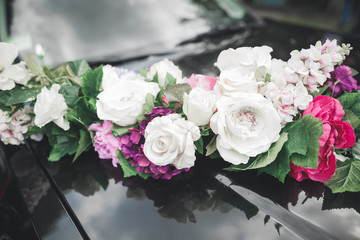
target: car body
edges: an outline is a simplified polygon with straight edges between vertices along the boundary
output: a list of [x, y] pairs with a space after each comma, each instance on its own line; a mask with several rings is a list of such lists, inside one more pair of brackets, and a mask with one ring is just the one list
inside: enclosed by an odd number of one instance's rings
[[[120, 168], [114, 168], [109, 160], [100, 160], [95, 152], [90, 151], [73, 163], [71, 158], [67, 157], [58, 162], [48, 162], [47, 157], [50, 150], [45, 138], [41, 143], [29, 140], [26, 145], [17, 147], [2, 146], [6, 154], [1, 159], [1, 207], [9, 203], [16, 214], [9, 216], [19, 222], [0, 228], [5, 239], [63, 239], [295, 239], [358, 239], [360, 235], [360, 193], [333, 194], [322, 184], [309, 181], [298, 182], [288, 177], [284, 185], [266, 174], [257, 175], [256, 171], [233, 173], [222, 171], [226, 164], [220, 159], [214, 159], [198, 156], [196, 165], [188, 174], [179, 176], [169, 181], [149, 179], [145, 180], [136, 177], [125, 179]], [[44, 18], [36, 21], [37, 25], [28, 27], [34, 30], [31, 42], [40, 41], [51, 56], [43, 59], [46, 63], [55, 65], [68, 60], [66, 54], [87, 59], [93, 67], [103, 64], [110, 64], [133, 70], [147, 67], [164, 58], [169, 58], [181, 68], [185, 77], [193, 73], [217, 76], [218, 71], [213, 64], [221, 50], [237, 47], [267, 45], [274, 49], [273, 57], [286, 60], [291, 50], [305, 48], [319, 40], [323, 40], [329, 37], [353, 43], [355, 51], [350, 57], [349, 64], [356, 69], [359, 50], [357, 36], [335, 34], [320, 30], [259, 19], [243, 7], [244, 14], [240, 18], [227, 6], [221, 8], [226, 14], [235, 16], [233, 20], [224, 20], [224, 23], [212, 22], [216, 26], [204, 27], [204, 20], [187, 17], [177, 16], [176, 10], [196, 5], [211, 9], [222, 4], [214, 0], [202, 5], [201, 1], [186, 1], [185, 5], [174, 2], [155, 5], [158, 12], [141, 9], [140, 1], [128, 1], [129, 6], [133, 4], [143, 11], [132, 10], [126, 19], [130, 20], [142, 14], [154, 16], [168, 9], [178, 21], [170, 23], [170, 29], [178, 25], [185, 25], [184, 29], [176, 29], [176, 37], [160, 38], [150, 39], [157, 32], [152, 32], [143, 38], [149, 38], [150, 44], [143, 40], [137, 44], [128, 40], [129, 47], [112, 49], [111, 36], [107, 30], [100, 31], [112, 19], [105, 16], [107, 12], [112, 13], [112, 7], [118, 6], [115, 1], [107, 6], [96, 5], [89, 8], [85, 0], [77, 2], [72, 10], [69, 2], [53, 2], [43, 0], [43, 4], [27, 1], [35, 5], [29, 8], [29, 15], [32, 11]], [[25, 1], [13, 1], [12, 16], [13, 36], [27, 28], [15, 22], [19, 18], [29, 19], [20, 6]], [[95, 32], [96, 37], [88, 31], [82, 32], [80, 38], [74, 37], [81, 28], [91, 28], [91, 24], [99, 24]], [[103, 8], [98, 14], [106, 20], [100, 23], [91, 19], [95, 6]], [[189, 27], [202, 26], [199, 32], [180, 34]], [[7, 213], [2, 208], [0, 221], [6, 222]], [[131, 26], [118, 21], [113, 21], [110, 28], [119, 25]], [[79, 24], [80, 28], [68, 28], [69, 24]], [[49, 35], [52, 28], [58, 28], [55, 35]], [[49, 11], [41, 11], [40, 5], [48, 7]], [[119, 28], [120, 32], [128, 34], [126, 28]], [[120, 41], [121, 35], [115, 34], [115, 41]], [[78, 22], [65, 21], [72, 18], [78, 18]], [[39, 28], [48, 21], [49, 27]], [[20, 56], [28, 52], [25, 47]], [[46, 36], [37, 40], [35, 36]], [[231, 185], [227, 184], [226, 178], [230, 180]], [[88, 24], [80, 23], [86, 19]], [[23, 40], [24, 46], [29, 40]], [[51, 42], [48, 46], [44, 40]], [[235, 1], [224, 1], [229, 4]], [[74, 49], [74, 54], [68, 49]]]

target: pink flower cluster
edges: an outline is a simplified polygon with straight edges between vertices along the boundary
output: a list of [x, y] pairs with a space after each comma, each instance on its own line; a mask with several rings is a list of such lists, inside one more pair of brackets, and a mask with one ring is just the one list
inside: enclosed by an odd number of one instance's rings
[[30, 105], [26, 105], [25, 107], [21, 109], [16, 112], [11, 116], [6, 115], [6, 113], [0, 110], [0, 134], [1, 140], [4, 144], [8, 144], [17, 145], [24, 143], [24, 138], [23, 134], [27, 132], [30, 127], [34, 125], [34, 118], [29, 113], [33, 113], [33, 109]]
[[356, 136], [355, 136], [353, 128], [346, 122], [341, 121], [344, 115], [343, 109], [339, 101], [333, 98], [321, 95], [315, 98], [310, 104], [308, 108], [304, 111], [303, 115], [310, 114], [317, 118], [322, 119], [324, 133], [319, 139], [320, 145], [319, 152], [318, 165], [317, 169], [303, 168], [290, 163], [291, 169], [289, 174], [297, 180], [301, 181], [304, 179], [311, 179], [315, 181], [324, 182], [330, 179], [334, 175], [336, 166], [336, 158], [332, 150], [332, 146], [336, 149], [344, 149], [352, 147], [354, 145]]
[[112, 133], [111, 129], [114, 125], [109, 121], [106, 120], [102, 123], [95, 123], [90, 125], [89, 130], [96, 131], [96, 133], [94, 139], [94, 147], [95, 151], [97, 151], [99, 155], [99, 158], [104, 159], [112, 159], [113, 166], [116, 167], [118, 162], [117, 154], [117, 150], [119, 149], [121, 144], [119, 138], [115, 138]]
[[338, 45], [336, 40], [328, 40], [323, 44], [319, 41], [313, 46], [308, 49], [303, 49], [300, 51], [294, 50], [296, 51], [291, 52], [291, 57], [288, 61], [288, 70], [287, 68], [289, 74], [296, 74], [307, 88], [311, 92], [317, 91], [319, 86], [322, 86], [329, 77], [330, 79], [330, 73], [334, 70], [334, 66], [340, 62], [344, 60], [346, 50]]

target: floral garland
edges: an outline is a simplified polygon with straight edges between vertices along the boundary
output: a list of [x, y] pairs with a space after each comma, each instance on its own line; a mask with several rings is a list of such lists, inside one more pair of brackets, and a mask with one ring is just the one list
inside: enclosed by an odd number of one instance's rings
[[143, 178], [170, 179], [176, 175], [188, 172], [196, 160], [196, 153], [223, 160], [232, 164], [225, 170], [234, 171], [258, 169], [259, 173], [265, 172], [284, 182], [287, 174], [299, 181], [306, 179], [323, 182], [334, 192], [360, 191], [360, 168], [359, 145], [356, 141], [360, 128], [360, 96], [359, 87], [350, 68], [341, 64], [352, 48], [348, 45], [338, 46], [336, 40], [319, 42], [307, 49], [292, 51], [287, 62], [271, 57], [272, 49], [267, 46], [230, 49], [221, 52], [215, 64], [221, 72], [218, 78], [196, 74], [183, 78], [181, 70], [172, 62], [165, 59], [138, 73], [106, 65], [92, 70], [84, 60], [67, 62], [55, 69], [40, 65], [28, 55], [23, 63], [13, 64], [18, 52], [14, 45], [0, 42], [0, 137], [3, 144], [21, 144], [27, 136], [36, 139], [45, 134], [52, 148], [48, 161], [59, 161], [65, 154], [74, 155], [74, 161], [93, 146], [101, 159], [111, 159], [113, 167], [121, 167], [125, 177], [138, 175]]

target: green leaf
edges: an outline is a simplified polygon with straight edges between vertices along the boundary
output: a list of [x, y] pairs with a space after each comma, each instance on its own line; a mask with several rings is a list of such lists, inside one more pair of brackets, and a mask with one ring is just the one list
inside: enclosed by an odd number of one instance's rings
[[146, 100], [143, 106], [143, 112], [138, 118], [138, 123], [142, 122], [141, 121], [146, 119], [146, 117], [144, 115], [147, 113], [151, 113], [153, 108], [154, 108], [154, 104], [155, 98], [152, 94], [148, 93], [146, 96]]
[[156, 83], [160, 83], [158, 81], [158, 74], [157, 71], [153, 77], [152, 82]]
[[345, 114], [342, 120], [343, 121], [348, 123], [353, 127], [351, 128], [356, 129], [360, 124], [360, 119], [351, 111], [347, 109], [345, 109]]
[[90, 69], [90, 67], [87, 62], [83, 59], [82, 59], [74, 61], [66, 62], [66, 64], [68, 64], [75, 75], [79, 77], [83, 77], [82, 76], [86, 71]]
[[321, 120], [312, 116], [313, 115], [307, 114], [309, 115], [304, 116], [300, 121], [305, 124], [306, 128], [303, 131], [307, 130], [309, 134], [308, 142], [304, 143], [307, 148], [306, 153], [295, 151], [291, 148], [292, 154], [290, 159], [293, 163], [301, 167], [316, 169], [318, 165], [318, 158], [320, 145], [319, 138], [323, 133], [323, 125]]
[[170, 103], [171, 102], [178, 102], [182, 103], [183, 101], [183, 99], [184, 93], [188, 93], [191, 91], [191, 87], [190, 85], [186, 83], [181, 83], [183, 84], [170, 84], [166, 85], [164, 92], [164, 94]]
[[324, 184], [331, 189], [333, 193], [338, 193], [347, 191], [350, 192], [356, 192], [360, 191], [360, 160], [354, 159], [349, 159], [344, 162], [338, 161], [337, 162], [337, 166], [335, 171], [335, 175], [328, 181]]
[[71, 108], [75, 106], [76, 102], [78, 99], [78, 95], [79, 89], [80, 87], [76, 85], [62, 85], [59, 91], [59, 93], [63, 95], [67, 106]]
[[176, 78], [175, 78], [169, 73], [166, 74], [166, 75], [164, 87], [165, 87], [169, 84], [174, 84], [175, 86], [176, 82]]
[[64, 156], [67, 154], [71, 155], [75, 153], [77, 149], [78, 145], [78, 141], [76, 138], [72, 138], [63, 136], [59, 136], [58, 138], [57, 136], [57, 143], [54, 144], [50, 153], [48, 160], [52, 162], [58, 161], [59, 160]]
[[73, 159], [73, 162], [83, 153], [88, 150], [91, 145], [92, 145], [92, 141], [90, 135], [88, 131], [83, 129], [80, 129], [80, 134], [79, 145], [76, 151], [76, 153]]
[[201, 126], [200, 129], [201, 136], [209, 136], [210, 132], [210, 127], [208, 126]]
[[331, 85], [332, 84], [328, 84], [324, 86], [318, 89], [320, 90], [317, 92], [316, 91], [310, 94], [315, 98], [317, 96], [321, 95], [325, 95], [324, 94], [328, 89]]
[[65, 115], [68, 121], [83, 125], [86, 129], [88, 129], [90, 125], [98, 120], [96, 113], [90, 107], [88, 101], [84, 98], [86, 97], [82, 97], [80, 98], [79, 98], [74, 109], [75, 110], [70, 111]]
[[[318, 161], [319, 142], [318, 139], [322, 134], [323, 129], [322, 124], [320, 119], [315, 118], [311, 115], [306, 115], [301, 119], [293, 122], [284, 128], [283, 131], [288, 133], [288, 141], [284, 145], [282, 149], [279, 153], [276, 160], [270, 164], [264, 167], [259, 169], [259, 173], [265, 172], [273, 176], [279, 180], [279, 181], [284, 182], [286, 176], [290, 170], [290, 160], [296, 159], [297, 163], [299, 163], [303, 166], [313, 166], [315, 161], [316, 165]], [[307, 131], [312, 134], [302, 134], [299, 130], [303, 129], [304, 133]], [[297, 139], [297, 137], [301, 138], [303, 139]], [[301, 155], [304, 153], [305, 152], [305, 155]], [[307, 149], [305, 151], [304, 147]], [[308, 139], [308, 142], [305, 140]]]
[[15, 104], [29, 102], [35, 100], [38, 94], [40, 93], [41, 89], [35, 88], [25, 88], [18, 86], [17, 86], [11, 90], [7, 91], [10, 96], [6, 104], [8, 106], [14, 105]]
[[86, 98], [90, 99], [91, 98], [96, 98], [100, 91], [99, 91], [101, 86], [103, 73], [102, 69], [102, 65], [97, 68], [93, 70], [89, 69], [83, 74], [82, 79], [82, 91]]
[[144, 68], [146, 69], [141, 68], [139, 71], [140, 75], [144, 77], [145, 78], [147, 78], [147, 75], [149, 71], [149, 68]]
[[194, 144], [196, 148], [197, 151], [201, 154], [203, 154], [204, 151], [203, 140], [200, 136], [199, 140], [195, 141]]
[[30, 71], [32, 73], [35, 75], [42, 76], [44, 76], [44, 72], [42, 66], [39, 64], [32, 58], [28, 55], [26, 55], [25, 60], [27, 67]]
[[138, 173], [135, 167], [131, 165], [129, 161], [126, 159], [125, 158], [120, 150], [117, 150], [117, 156], [119, 160], [119, 162], [124, 173], [124, 177], [127, 177], [136, 176]]
[[237, 171], [251, 169], [255, 169], [264, 167], [270, 164], [275, 160], [278, 155], [284, 144], [288, 139], [288, 133], [284, 132], [280, 135], [280, 138], [274, 143], [272, 145], [267, 152], [264, 153], [259, 155], [252, 161], [246, 164], [233, 165], [228, 168], [225, 168], [225, 170], [232, 171]]
[[357, 92], [355, 93], [345, 93], [340, 96], [340, 97], [336, 99], [339, 100], [344, 109], [348, 109], [354, 104], [356, 104], [357, 98], [358, 93]]
[[129, 129], [133, 128], [137, 128], [138, 125], [137, 124], [130, 126], [125, 127], [119, 126], [115, 124], [114, 124], [112, 128], [111, 129], [112, 133], [113, 132], [114, 137], [120, 137], [124, 135], [129, 133]]
[[212, 154], [216, 151], [217, 151], [216, 144], [216, 136], [214, 136], [207, 145], [206, 148], [206, 152], [205, 156], [210, 156]]

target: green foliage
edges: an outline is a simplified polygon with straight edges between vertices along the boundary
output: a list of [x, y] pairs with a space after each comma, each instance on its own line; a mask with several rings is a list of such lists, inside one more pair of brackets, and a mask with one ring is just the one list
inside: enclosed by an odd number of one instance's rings
[[102, 65], [97, 68], [93, 70], [92, 69], [88, 69], [83, 75], [81, 80], [82, 86], [82, 91], [84, 95], [87, 99], [91, 99], [92, 98], [96, 99], [98, 94], [100, 93], [100, 89], [102, 81], [103, 72], [102, 71]]
[[138, 119], [138, 123], [142, 122], [141, 121], [146, 119], [146, 117], [144, 115], [148, 113], [151, 113], [153, 108], [154, 108], [154, 104], [155, 98], [153, 95], [148, 93], [146, 96], [146, 100], [143, 106], [143, 110], [142, 114], [139, 115]]
[[216, 150], [217, 152], [216, 143], [216, 134], [210, 141], [207, 145], [206, 148], [206, 152], [205, 156], [209, 156], [215, 152]]
[[73, 85], [64, 85], [60, 87], [59, 93], [63, 95], [66, 103], [68, 107], [72, 108], [73, 107], [76, 105], [76, 101], [78, 100], [78, 95], [80, 87], [81, 86]]
[[79, 129], [80, 133], [79, 145], [76, 151], [73, 161], [75, 161], [80, 155], [88, 150], [92, 144], [92, 140], [91, 139], [90, 134], [87, 130], [81, 129], [80, 130]]
[[83, 59], [78, 60], [69, 62], [66, 62], [70, 67], [73, 73], [78, 77], [82, 77], [83, 74], [90, 69], [90, 67], [87, 62]]
[[284, 144], [288, 139], [288, 134], [284, 131], [280, 136], [280, 138], [276, 142], [272, 144], [268, 151], [264, 153], [259, 155], [254, 159], [250, 160], [247, 164], [232, 165], [224, 170], [233, 171], [237, 171], [244, 170], [261, 168], [266, 166], [272, 163], [277, 157]]
[[328, 181], [324, 184], [331, 189], [333, 193], [338, 193], [347, 191], [350, 192], [356, 192], [360, 191], [360, 160], [356, 159], [349, 159], [344, 162], [338, 161], [337, 162], [337, 166], [335, 171], [335, 175]]
[[167, 73], [166, 76], [164, 86], [165, 87], [169, 84], [176, 84], [176, 78], [175, 78], [169, 73]]
[[76, 105], [73, 110], [69, 112], [65, 115], [68, 121], [76, 123], [81, 125], [88, 129], [90, 125], [98, 120], [96, 113], [91, 107], [89, 103], [86, 99], [85, 97], [80, 97], [76, 103]]
[[199, 140], [195, 141], [194, 144], [196, 148], [197, 151], [201, 154], [203, 154], [204, 151], [203, 140], [200, 136]]
[[294, 121], [285, 127], [282, 132], [288, 132], [288, 141], [284, 145], [278, 155], [277, 159], [270, 164], [264, 167], [259, 169], [260, 173], [264, 172], [269, 174], [273, 176], [279, 180], [279, 181], [284, 182], [286, 176], [290, 170], [290, 160], [296, 159], [296, 162], [305, 167], [313, 166], [316, 164], [317, 168], [319, 145], [318, 138], [322, 135], [323, 131], [321, 120], [313, 117], [312, 115], [305, 115], [301, 120]]
[[112, 134], [113, 132], [114, 137], [120, 137], [124, 135], [129, 133], [129, 129], [133, 128], [137, 128], [138, 126], [137, 124], [130, 126], [125, 127], [119, 126], [114, 124], [112, 128], [111, 127]]
[[354, 129], [356, 134], [360, 134], [360, 93], [358, 90], [357, 92], [351, 93], [345, 93], [338, 98], [344, 109], [345, 113], [343, 120], [344, 121], [348, 122]]
[[183, 99], [184, 93], [188, 93], [191, 91], [191, 87], [189, 84], [185, 83], [181, 84], [167, 84], [164, 91], [164, 94], [167, 98], [169, 102], [177, 102], [182, 103], [183, 101]]
[[10, 95], [7, 101], [6, 105], [9, 106], [21, 103], [29, 102], [35, 100], [38, 94], [40, 93], [41, 89], [37, 88], [31, 88], [16, 86], [16, 87], [10, 90], [6, 91], [7, 92], [6, 94]]
[[66, 136], [56, 136], [55, 142], [52, 145], [52, 149], [49, 156], [48, 160], [52, 162], [59, 161], [61, 158], [67, 154], [71, 155], [75, 153], [76, 152], [79, 145], [78, 140], [77, 138], [74, 138]]
[[[320, 145], [319, 138], [323, 133], [323, 125], [320, 119], [315, 118], [310, 114], [303, 117], [300, 121], [305, 124], [305, 129], [304, 127], [303, 132], [307, 131], [309, 137], [306, 143], [304, 138], [303, 143], [307, 148], [305, 152], [300, 152], [296, 151], [291, 156], [291, 161], [296, 165], [307, 168], [311, 168], [316, 169], [318, 165], [318, 158]], [[302, 145], [302, 142], [297, 143]]]

